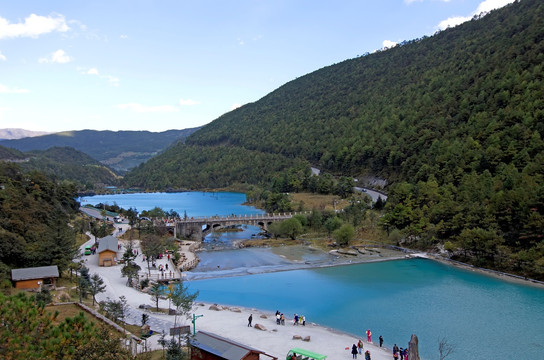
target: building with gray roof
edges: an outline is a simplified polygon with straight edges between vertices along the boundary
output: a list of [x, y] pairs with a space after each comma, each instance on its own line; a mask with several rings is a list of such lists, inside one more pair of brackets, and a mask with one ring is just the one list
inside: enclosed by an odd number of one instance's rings
[[11, 278], [14, 283], [16, 288], [21, 289], [38, 289], [44, 286], [54, 287], [56, 280], [59, 276], [59, 271], [57, 265], [50, 266], [34, 267], [29, 268], [11, 269]]
[[218, 359], [231, 360], [259, 360], [261, 355], [277, 360], [278, 359], [261, 351], [215, 334], [202, 331], [199, 331], [195, 336], [195, 338], [190, 340], [191, 352], [191, 360], [201, 359], [212, 360]]

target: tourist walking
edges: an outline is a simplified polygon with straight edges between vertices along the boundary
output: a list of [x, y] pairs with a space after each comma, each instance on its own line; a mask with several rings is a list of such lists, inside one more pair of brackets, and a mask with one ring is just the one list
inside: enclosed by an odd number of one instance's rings
[[252, 315], [251, 313], [248, 319], [248, 327], [252, 327]]
[[379, 339], [379, 346], [382, 347], [383, 343], [383, 338], [380, 334]]
[[354, 344], [353, 344], [351, 352], [352, 353], [352, 357], [353, 359], [357, 359], [357, 352], [358, 354], [357, 346]]
[[363, 348], [364, 344], [363, 346], [363, 341], [361, 340], [359, 340], [357, 345], [359, 354], [360, 355], [362, 354]]
[[372, 334], [370, 330], [368, 329], [366, 332], [367, 338], [367, 340], [370, 344], [371, 342], [371, 336]]
[[365, 360], [371, 360], [371, 355], [368, 349], [365, 353]]

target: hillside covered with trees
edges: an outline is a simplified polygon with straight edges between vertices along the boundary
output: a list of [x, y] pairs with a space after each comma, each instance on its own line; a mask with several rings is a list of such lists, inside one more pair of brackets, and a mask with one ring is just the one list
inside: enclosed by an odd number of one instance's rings
[[86, 154], [82, 152], [69, 147], [55, 147], [42, 151], [31, 151], [25, 154], [30, 156], [27, 162], [21, 163], [21, 167], [25, 170], [36, 170], [48, 175], [58, 180], [68, 180], [74, 182], [78, 186], [78, 190], [95, 189], [100, 185], [116, 185], [119, 180], [119, 176], [109, 168]]
[[25, 159], [25, 155], [21, 152], [15, 149], [7, 148], [3, 146], [0, 145], [0, 160], [15, 161], [21, 161]]
[[15, 268], [54, 265], [58, 265], [60, 271], [66, 270], [76, 252], [75, 232], [68, 224], [72, 215], [78, 210], [78, 204], [75, 200], [76, 190], [72, 184], [67, 182], [55, 183], [37, 171], [25, 172], [16, 164], [0, 162], [0, 280], [10, 279], [9, 269]]
[[[186, 141], [142, 165], [126, 177], [127, 184], [149, 188], [215, 188], [240, 183], [268, 184], [281, 173], [295, 175], [291, 182], [296, 183], [295, 165], [310, 164], [339, 176], [376, 175], [388, 179], [390, 196], [382, 226], [390, 232], [400, 232], [404, 241], [414, 247], [431, 248], [444, 244], [455, 257], [483, 265], [543, 278], [544, 274], [544, 150], [544, 4], [536, 0], [522, 0], [433, 36], [405, 42], [391, 49], [370, 54], [324, 68], [290, 82], [258, 101], [224, 115], [190, 136]], [[302, 171], [299, 184], [307, 180], [308, 171]]]
[[119, 181], [119, 176], [111, 169], [92, 158], [84, 153], [69, 147], [54, 147], [41, 151], [37, 150], [24, 153], [14, 149], [4, 147], [0, 145], [0, 159], [9, 162], [15, 162], [19, 164], [23, 170], [28, 171], [36, 170], [49, 176], [59, 181], [70, 181], [74, 183], [79, 191], [94, 190], [102, 189], [105, 185], [116, 185]]
[[25, 152], [36, 150], [45, 150], [55, 147], [71, 147], [84, 153], [119, 172], [124, 172], [156, 155], [177, 141], [182, 141], [199, 128], [181, 130], [170, 130], [162, 132], [136, 131], [100, 131], [92, 130], [70, 131], [18, 139], [0, 141], [1, 145]]

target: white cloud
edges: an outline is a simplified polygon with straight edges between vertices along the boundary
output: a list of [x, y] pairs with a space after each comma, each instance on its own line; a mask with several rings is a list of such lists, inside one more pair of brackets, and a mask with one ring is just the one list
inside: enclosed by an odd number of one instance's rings
[[500, 8], [506, 5], [515, 1], [516, 0], [486, 0], [481, 3], [480, 4], [475, 12], [475, 14], [485, 13], [495, 9]]
[[108, 81], [110, 85], [115, 87], [119, 86], [119, 79], [113, 76], [109, 75], [100, 75], [100, 74], [97, 68], [91, 68], [87, 70], [81, 69], [82, 68], [78, 69], [80, 73], [90, 75], [95, 75], [102, 79], [104, 79]]
[[469, 16], [461, 16], [451, 17], [447, 19], [440, 22], [437, 27], [441, 30], [447, 29], [449, 27], [453, 27], [470, 20], [476, 15], [489, 12], [495, 9], [497, 9], [515, 1], [516, 0], [485, 0], [480, 3], [475, 11]]
[[123, 34], [119, 36], [121, 37], [119, 38], [124, 39], [128, 39], [128, 35], [125, 35]]
[[438, 24], [438, 28], [441, 30], [448, 29], [446, 28], [454, 27], [463, 23], [470, 20], [472, 18], [471, 16], [467, 17], [464, 17], [459, 16], [455, 17], [451, 17], [447, 19], [442, 21]]
[[397, 42], [396, 42], [389, 40], [384, 40], [382, 43], [383, 48], [387, 49], [390, 48], [391, 48], [397, 45]]
[[3, 55], [0, 51], [0, 60], [6, 61], [8, 59], [4, 56], [6, 55]]
[[27, 89], [14, 88], [10, 88], [7, 86], [0, 84], [0, 93], [18, 93], [16, 94], [24, 93], [28, 93], [31, 92]]
[[39, 62], [42, 63], [55, 63], [64, 64], [69, 62], [73, 60], [73, 58], [69, 56], [61, 49], [60, 49], [52, 53], [50, 57], [39, 58]]
[[175, 107], [170, 105], [148, 106], [136, 103], [130, 103], [126, 104], [120, 104], [115, 107], [124, 110], [129, 110], [135, 112], [141, 113], [154, 112], [175, 112], [179, 110], [179, 109]]
[[200, 102], [190, 99], [180, 99], [179, 102], [180, 105], [185, 106], [191, 106], [200, 104]]
[[70, 30], [69, 26], [66, 23], [64, 16], [60, 15], [43, 17], [35, 14], [32, 14], [25, 19], [24, 23], [11, 24], [7, 19], [0, 17], [0, 39], [6, 38], [27, 37], [35, 38], [43, 34], [49, 33], [54, 31], [63, 32]]

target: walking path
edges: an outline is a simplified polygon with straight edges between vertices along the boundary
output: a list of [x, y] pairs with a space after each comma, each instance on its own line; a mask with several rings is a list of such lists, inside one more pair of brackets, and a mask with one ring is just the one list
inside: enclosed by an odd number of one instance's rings
[[[188, 325], [193, 329], [189, 316], [194, 314], [203, 316], [196, 320], [196, 329], [211, 332], [263, 351], [280, 359], [284, 358], [290, 348], [299, 347], [328, 355], [328, 360], [351, 359], [350, 347], [364, 337], [362, 328], [359, 337], [323, 327], [313, 323], [308, 319], [306, 326], [293, 326], [289, 318], [284, 326], [277, 324], [273, 313], [256, 309], [214, 306], [196, 301], [192, 312], [187, 317], [177, 316], [177, 326]], [[147, 340], [147, 347], [154, 349], [163, 349], [159, 342], [160, 334], [164, 332], [168, 339], [170, 330], [174, 325], [174, 316], [165, 314], [157, 314], [147, 310], [139, 309], [140, 305], [154, 306], [154, 300], [150, 295], [139, 291], [126, 285], [126, 278], [121, 277], [121, 266], [103, 267], [98, 267], [98, 254], [86, 256], [82, 255], [83, 260], [91, 275], [96, 273], [101, 276], [106, 286], [106, 291], [96, 296], [98, 301], [113, 300], [119, 300], [119, 297], [124, 296], [129, 307], [126, 318], [127, 323], [141, 325], [142, 314], [146, 313], [149, 317], [148, 323], [155, 334]], [[389, 350], [381, 349], [377, 346], [364, 341], [364, 350], [370, 350], [373, 360], [388, 360], [392, 357]], [[140, 250], [136, 260], [143, 269], [147, 269], [147, 264], [142, 259]], [[165, 299], [160, 299], [159, 308], [170, 308], [170, 303]], [[253, 318], [253, 327], [247, 326], [247, 319], [251, 313]], [[116, 235], [124, 233], [129, 225], [121, 224], [122, 229]], [[193, 260], [190, 254], [195, 254], [189, 251], [186, 255], [187, 261]], [[94, 237], [81, 247], [94, 244]], [[167, 259], [163, 257], [156, 265], [166, 263]], [[257, 330], [256, 324], [261, 324], [264, 330]], [[299, 339], [309, 337], [311, 341], [305, 342]], [[118, 252], [118, 258], [121, 258], [124, 248]], [[183, 246], [190, 247], [189, 242], [184, 242]], [[364, 355], [359, 355], [359, 359], [364, 359]]]

